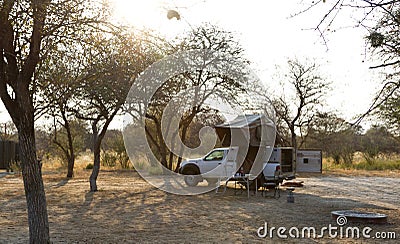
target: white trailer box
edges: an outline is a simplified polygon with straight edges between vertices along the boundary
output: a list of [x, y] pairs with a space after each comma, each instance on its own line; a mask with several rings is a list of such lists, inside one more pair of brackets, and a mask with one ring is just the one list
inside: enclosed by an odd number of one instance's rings
[[281, 167], [281, 171], [284, 173], [291, 173], [294, 175], [295, 170], [294, 157], [294, 149], [291, 147], [278, 147], [273, 149], [269, 162], [274, 163], [279, 163]]
[[322, 152], [321, 150], [311, 149], [298, 149], [297, 151], [296, 164], [296, 172], [313, 173], [322, 173]]

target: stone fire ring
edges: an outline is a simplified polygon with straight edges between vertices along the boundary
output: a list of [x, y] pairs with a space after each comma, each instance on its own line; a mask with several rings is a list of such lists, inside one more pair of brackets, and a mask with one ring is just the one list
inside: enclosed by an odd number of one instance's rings
[[342, 210], [338, 211], [333, 211], [331, 212], [332, 216], [332, 218], [336, 220], [340, 216], [344, 216], [346, 217], [348, 222], [359, 223], [383, 224], [387, 223], [387, 215], [383, 214], [376, 213], [364, 212], [349, 210]]

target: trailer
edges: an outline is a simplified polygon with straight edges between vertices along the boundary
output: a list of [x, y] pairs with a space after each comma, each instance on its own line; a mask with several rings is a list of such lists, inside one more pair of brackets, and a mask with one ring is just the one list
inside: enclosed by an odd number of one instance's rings
[[281, 170], [284, 174], [289, 175], [289, 174], [294, 175], [295, 171], [295, 166], [296, 161], [294, 161], [295, 156], [295, 152], [294, 148], [290, 147], [277, 147], [273, 149], [270, 159], [269, 158], [269, 163], [279, 163], [281, 168]]
[[300, 173], [322, 173], [322, 150], [318, 149], [298, 149], [296, 155], [296, 171]]
[[5, 140], [0, 140], [0, 169], [3, 169], [10, 170], [11, 163], [19, 161], [18, 156], [18, 151], [19, 153], [18, 147], [18, 143], [13, 141]]

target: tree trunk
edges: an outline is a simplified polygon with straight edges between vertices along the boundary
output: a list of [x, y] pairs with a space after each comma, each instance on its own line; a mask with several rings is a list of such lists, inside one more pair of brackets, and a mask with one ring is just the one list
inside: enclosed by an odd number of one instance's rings
[[121, 104], [115, 107], [113, 112], [108, 117], [105, 121], [104, 124], [100, 130], [99, 131], [98, 123], [100, 122], [101, 118], [102, 117], [99, 117], [92, 122], [93, 141], [93, 145], [94, 161], [92, 173], [89, 179], [90, 183], [90, 191], [95, 193], [98, 189], [97, 188], [97, 178], [99, 174], [100, 170], [100, 162], [101, 144], [107, 131], [109, 125], [121, 107], [123, 103], [123, 101]]
[[[44, 35], [43, 30], [47, 14], [47, 10], [50, 0], [44, 0], [40, 1], [30, 1], [29, 3], [31, 12], [22, 12], [21, 16], [25, 16], [24, 13], [29, 17], [13, 17], [14, 13], [19, 7], [14, 8], [14, 5], [18, 6], [19, 3], [15, 1], [2, 1], [2, 7], [0, 17], [0, 97], [18, 130], [19, 145], [23, 179], [28, 212], [29, 234], [29, 243], [50, 243], [49, 227], [45, 191], [41, 171], [41, 165], [37, 159], [36, 152], [34, 125], [33, 87], [35, 87], [32, 77], [40, 60], [41, 46], [42, 39]], [[28, 41], [29, 45], [16, 47], [20, 44], [17, 40], [21, 35], [21, 30], [24, 36]], [[19, 21], [23, 19], [28, 23], [21, 28], [17, 28]], [[24, 54], [19, 53], [23, 50]]]
[[49, 228], [46, 200], [41, 170], [41, 165], [36, 156], [36, 151], [33, 120], [33, 115], [31, 116], [21, 116], [22, 118], [31, 117], [31, 119], [21, 120], [18, 126], [20, 154], [23, 179], [27, 204], [28, 213], [29, 233], [30, 243], [50, 243]]
[[292, 137], [291, 139], [291, 143], [293, 148], [297, 148], [297, 142], [296, 135], [293, 131], [292, 134], [291, 138]]
[[[194, 108], [193, 106], [191, 113], [183, 122], [180, 126], [182, 129], [182, 135], [181, 140], [183, 144], [184, 145], [185, 145], [186, 139], [187, 131], [190, 125], [194, 118], [200, 110], [200, 106], [195, 106]], [[177, 167], [176, 165], [175, 172], [177, 173], [183, 160], [184, 159], [180, 156], [183, 155], [184, 149], [182, 146], [178, 156]]]
[[292, 146], [294, 150], [293, 160], [294, 162], [294, 168], [291, 170], [296, 171], [297, 165], [297, 135], [296, 135], [294, 126], [294, 124], [292, 128], [291, 126], [291, 140]]
[[67, 119], [65, 117], [65, 127], [67, 132], [68, 142], [69, 152], [68, 163], [68, 167], [67, 178], [72, 178], [74, 173], [74, 168], [75, 158], [73, 142], [72, 134], [71, 130], [70, 125]]
[[184, 145], [182, 146], [180, 151], [179, 152], [177, 163], [177, 165], [175, 169], [176, 174], [179, 170], [181, 164], [183, 160], [184, 159], [180, 156], [183, 155], [184, 150], [183, 146], [185, 145], [186, 139], [187, 130], [190, 123], [190, 122], [187, 124], [183, 125], [182, 133], [182, 137], [181, 140]]
[[75, 159], [73, 153], [68, 159], [68, 164], [67, 169], [68, 167], [67, 171], [68, 169], [67, 174], [67, 178], [72, 178], [74, 175], [74, 165]]
[[93, 139], [93, 146], [94, 160], [93, 169], [91, 175], [89, 179], [90, 183], [90, 192], [94, 192], [98, 191], [97, 186], [97, 179], [100, 169], [100, 159], [101, 147], [101, 143], [99, 139], [97, 124], [97, 120], [95, 123], [94, 121], [92, 125]]
[[[168, 165], [168, 169], [172, 171], [173, 169], [173, 167], [174, 153], [172, 152], [169, 153]], [[171, 149], [171, 152], [174, 148], [173, 146]]]
[[101, 144], [96, 141], [94, 145], [94, 165], [89, 181], [90, 179], [90, 190], [91, 192], [95, 192], [98, 190], [97, 187], [97, 178], [99, 174], [100, 168], [100, 154], [101, 150], [100, 146]]

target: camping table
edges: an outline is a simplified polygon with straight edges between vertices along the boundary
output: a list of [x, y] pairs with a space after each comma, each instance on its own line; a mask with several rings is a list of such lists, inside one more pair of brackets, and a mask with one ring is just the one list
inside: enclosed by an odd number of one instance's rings
[[[236, 191], [236, 186], [237, 182], [242, 182], [246, 184], [247, 193], [248, 199], [250, 196], [250, 181], [252, 177], [253, 179], [253, 175], [249, 174], [246, 174], [242, 176], [236, 176], [236, 175], [231, 177], [228, 181], [235, 181], [235, 189]], [[257, 196], [257, 179], [256, 182], [256, 189], [255, 193]]]

